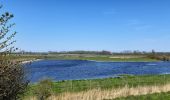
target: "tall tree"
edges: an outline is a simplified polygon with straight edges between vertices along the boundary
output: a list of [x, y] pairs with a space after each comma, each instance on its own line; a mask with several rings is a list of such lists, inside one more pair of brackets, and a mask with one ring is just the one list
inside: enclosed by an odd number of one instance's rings
[[[13, 46], [13, 45], [16, 41], [13, 40], [13, 39], [16, 34], [16, 32], [11, 33], [11, 28], [16, 24], [9, 24], [10, 19], [14, 17], [13, 14], [11, 14], [7, 12], [4, 12], [0, 17], [0, 100], [14, 100], [18, 99], [19, 95], [24, 93], [24, 91], [28, 83], [25, 78], [25, 76], [24, 67], [18, 62], [11, 59], [12, 53], [18, 49]], [[3, 7], [1, 6], [0, 6], [1, 9]]]

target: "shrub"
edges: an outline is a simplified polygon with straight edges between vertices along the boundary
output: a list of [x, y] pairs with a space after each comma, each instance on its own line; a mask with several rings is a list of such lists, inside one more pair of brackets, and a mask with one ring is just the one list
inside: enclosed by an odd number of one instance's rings
[[53, 82], [49, 79], [44, 79], [46, 80], [41, 80], [37, 85], [35, 88], [34, 92], [37, 97], [38, 100], [45, 100], [51, 96], [53, 92], [52, 90], [53, 88]]
[[[15, 41], [11, 41], [15, 35], [17, 33], [15, 32], [12, 34], [8, 34], [12, 26], [16, 24], [8, 24], [9, 21], [12, 17], [13, 19], [13, 14], [6, 12], [7, 13], [3, 13], [0, 17], [0, 100], [15, 100], [19, 98], [21, 94], [23, 94], [26, 87], [27, 87], [28, 81], [25, 80], [25, 74], [23, 66], [20, 63], [13, 60], [11, 60], [11, 53], [16, 50], [18, 49], [14, 48], [13, 43], [15, 43]], [[0, 9], [2, 7], [1, 5]]]

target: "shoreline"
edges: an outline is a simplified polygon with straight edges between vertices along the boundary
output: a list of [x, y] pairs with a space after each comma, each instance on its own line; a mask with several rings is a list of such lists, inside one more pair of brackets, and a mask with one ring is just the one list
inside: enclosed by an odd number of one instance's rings
[[21, 61], [21, 64], [25, 64], [30, 63], [37, 61], [40, 61], [44, 59], [34, 59], [36, 60], [31, 60]]
[[[77, 60], [86, 61], [99, 62], [164, 62], [162, 61], [157, 60], [159, 61], [154, 60], [156, 61], [143, 61], [145, 60], [137, 61], [127, 61], [129, 60], [125, 61], [126, 60], [122, 61], [124, 60], [118, 61], [114, 60], [116, 61], [112, 60], [114, 61], [107, 60], [109, 61], [105, 60], [95, 60], [81, 59], [54, 59], [56, 58], [52, 59], [47, 59], [49, 58], [45, 59], [46, 60]], [[42, 58], [42, 60], [43, 60], [43, 59]]]
[[94, 60], [85, 60], [87, 61], [100, 62], [164, 62], [162, 61], [106, 61]]

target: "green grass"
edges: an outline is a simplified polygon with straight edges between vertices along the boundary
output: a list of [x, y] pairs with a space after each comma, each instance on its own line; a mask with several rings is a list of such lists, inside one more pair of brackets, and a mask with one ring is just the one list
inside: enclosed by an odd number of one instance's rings
[[[127, 85], [130, 87], [142, 86], [151, 85], [160, 85], [168, 83], [170, 83], [170, 75], [154, 75], [136, 76], [123, 75], [118, 78], [109, 78], [103, 79], [85, 80], [78, 80], [68, 81], [54, 82], [54, 86], [53, 91], [56, 93], [71, 92], [75, 92], [86, 91], [92, 89], [101, 88], [99, 89], [106, 90], [116, 88], [123, 87]], [[27, 90], [27, 95], [31, 95], [34, 93], [32, 92], [36, 86], [36, 84], [32, 84], [31, 86], [30, 84], [28, 91]]]
[[47, 56], [46, 59], [61, 60], [89, 60], [102, 61], [106, 61], [121, 62], [151, 62], [158, 61], [158, 60], [145, 57], [141, 57], [127, 58], [109, 58], [112, 56], [96, 56], [92, 57], [80, 56]]
[[[136, 55], [124, 55], [126, 56], [120, 55], [121, 56], [117, 55], [118, 56], [114, 55], [80, 55], [82, 54], [74, 55], [56, 55], [58, 54], [50, 55], [52, 54], [48, 55], [28, 55], [24, 54], [26, 55], [15, 56], [15, 55], [11, 57], [13, 59], [22, 61], [24, 60], [39, 59], [45, 59], [60, 60], [89, 60], [102, 61], [106, 61], [121, 62], [150, 62], [159, 61], [159, 60], [148, 58], [147, 56], [139, 55], [140, 56]], [[117, 57], [115, 58], [110, 58], [112, 57]]]
[[150, 94], [137, 96], [133, 96], [123, 97], [115, 99], [112, 100], [170, 100], [170, 92], [166, 92], [168, 93], [160, 93]]
[[122, 62], [120, 61], [125, 62], [123, 61], [128, 62], [141, 62], [139, 61], [145, 62], [149, 62], [156, 61], [158, 60], [142, 57], [144, 58], [116, 58], [102, 57], [88, 57], [84, 58], [80, 58], [80, 59], [85, 60], [90, 60], [103, 61], [109, 61]]

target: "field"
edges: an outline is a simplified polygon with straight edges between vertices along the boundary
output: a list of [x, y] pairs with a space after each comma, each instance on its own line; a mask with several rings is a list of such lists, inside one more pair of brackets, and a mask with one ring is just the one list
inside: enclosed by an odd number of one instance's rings
[[148, 57], [147, 55], [121, 55], [123, 54], [119, 55], [104, 55], [88, 54], [49, 54], [45, 55], [41, 54], [22, 54], [19, 56], [15, 56], [15, 55], [10, 58], [13, 59], [20, 61], [34, 60], [37, 59], [45, 59], [60, 60], [89, 60], [102, 61], [106, 61], [121, 62], [147, 62], [160, 61], [160, 60]]

